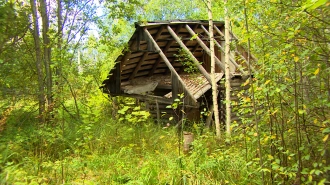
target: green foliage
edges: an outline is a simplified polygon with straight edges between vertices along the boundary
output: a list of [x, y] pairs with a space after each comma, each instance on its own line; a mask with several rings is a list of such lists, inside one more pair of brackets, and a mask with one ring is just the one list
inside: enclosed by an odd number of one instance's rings
[[[178, 52], [178, 54], [174, 54], [174, 55], [177, 59], [175, 60], [178, 61], [184, 66], [184, 71], [188, 73], [194, 73], [199, 71], [197, 67], [194, 63], [190, 57], [190, 55], [183, 50], [185, 49], [180, 49]], [[200, 64], [202, 64], [201, 62]]]
[[[244, 121], [232, 124], [232, 137], [229, 143], [216, 140], [212, 132], [201, 133], [200, 123], [193, 123], [192, 130], [197, 136], [193, 144], [193, 150], [187, 155], [179, 155], [180, 141], [174, 128], [156, 126], [149, 119], [149, 113], [131, 99], [121, 99], [117, 105], [111, 99], [107, 99], [98, 89], [112, 67], [114, 59], [120, 55], [133, 31], [133, 21], [180, 19], [206, 19], [206, 9], [204, 3], [197, 1], [134, 1], [103, 1], [100, 8], [105, 16], [96, 18], [94, 1], [73, 2], [61, 1], [64, 9], [63, 15], [67, 15], [63, 36], [56, 32], [57, 23], [56, 6], [50, 6], [51, 18], [50, 36], [52, 51], [52, 69], [54, 74], [54, 105], [48, 110], [52, 115], [46, 123], [39, 124], [37, 120], [37, 77], [35, 68], [34, 43], [29, 20], [31, 10], [28, 4], [17, 1], [0, 1], [0, 180], [0, 184], [214, 184], [327, 184], [330, 170], [329, 143], [330, 124], [329, 77], [329, 2], [323, 0], [291, 1], [229, 1], [229, 7], [233, 29], [239, 38], [238, 44], [245, 46], [251, 41], [251, 51], [259, 59], [251, 61], [257, 70], [251, 80], [245, 84], [254, 87], [239, 93], [240, 104], [243, 108], [238, 110]], [[195, 73], [197, 69], [187, 54], [180, 50], [176, 57], [185, 67], [187, 73]], [[221, 20], [223, 2], [215, 2], [212, 7], [215, 20]], [[181, 105], [183, 94], [168, 108], [177, 110]], [[255, 117], [251, 107], [254, 101], [257, 108]], [[88, 30], [95, 26], [99, 29], [97, 34]], [[254, 90], [254, 99], [250, 96]], [[232, 46], [232, 50], [240, 48]], [[202, 114], [209, 115], [206, 110]], [[260, 141], [261, 148], [257, 147]]]
[[[247, 179], [249, 174], [246, 170], [243, 154], [234, 147], [228, 150], [222, 145], [218, 145], [212, 133], [197, 137], [193, 144], [194, 148], [189, 155], [178, 156], [178, 143], [175, 128], [160, 128], [152, 123], [141, 124], [134, 127], [128, 124], [102, 119], [94, 123], [79, 123], [76, 128], [65, 127], [64, 132], [60, 126], [46, 126], [41, 129], [28, 123], [22, 124], [19, 132], [11, 121], [7, 130], [1, 134], [1, 168], [0, 179], [2, 184], [34, 183], [57, 184], [64, 181], [69, 184], [79, 183], [130, 184], [179, 184], [183, 183], [192, 184], [198, 183], [202, 184], [233, 183], [240, 184], [242, 179]], [[66, 118], [66, 126], [70, 119]], [[258, 181], [248, 180], [252, 183]]]
[[127, 102], [122, 108], [118, 110], [119, 118], [118, 120], [121, 121], [127, 121], [128, 123], [135, 124], [142, 124], [148, 121], [150, 114], [149, 112], [141, 109], [141, 107], [132, 102]]
[[[264, 164], [258, 164], [265, 175], [265, 182], [280, 184], [318, 184], [323, 184], [328, 176], [330, 163], [327, 155], [328, 135], [321, 132], [329, 127], [329, 108], [328, 104], [329, 96], [326, 92], [330, 88], [326, 80], [329, 76], [329, 66], [326, 64], [329, 48], [323, 44], [323, 40], [329, 40], [329, 34], [324, 32], [324, 27], [329, 19], [325, 15], [329, 14], [328, 4], [324, 1], [308, 1], [304, 3], [286, 2], [279, 4], [275, 1], [268, 3], [249, 1], [243, 7], [241, 2], [233, 3], [232, 12], [235, 20], [245, 20], [239, 23], [240, 27], [236, 33], [242, 37], [240, 42], [246, 45], [249, 38], [252, 48], [252, 52], [259, 60], [254, 62], [258, 69], [253, 80], [256, 107], [263, 107], [257, 110], [257, 120], [249, 118], [244, 119], [245, 131], [248, 135], [246, 143], [255, 143], [251, 136], [260, 136], [260, 141], [262, 148], [262, 156], [257, 157], [264, 159]], [[253, 91], [242, 92], [241, 103], [247, 106], [251, 106], [251, 97], [245, 96]], [[251, 110], [241, 109], [241, 115], [251, 115]], [[257, 121], [261, 131], [257, 133], [250, 125], [254, 126]], [[249, 22], [249, 32], [246, 31], [245, 19]], [[244, 12], [245, 7], [247, 17], [239, 12]], [[274, 11], [282, 13], [274, 15]], [[241, 26], [245, 27], [243, 31]]]

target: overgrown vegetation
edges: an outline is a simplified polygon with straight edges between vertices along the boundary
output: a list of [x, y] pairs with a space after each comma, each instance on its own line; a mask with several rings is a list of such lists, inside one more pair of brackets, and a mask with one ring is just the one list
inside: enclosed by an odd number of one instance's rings
[[[185, 49], [180, 49], [178, 52], [178, 54], [174, 54], [174, 55], [177, 59], [176, 61], [180, 62], [184, 67], [184, 71], [188, 73], [192, 73], [191, 74], [195, 73], [199, 71], [198, 68], [191, 59], [189, 55], [190, 54], [188, 54], [183, 50]], [[202, 62], [198, 63], [201, 64], [202, 64]]]
[[[205, 4], [199, 1], [172, 1], [171, 7], [164, 1], [107, 1], [66, 1], [30, 0], [38, 5], [43, 2], [50, 5], [48, 11], [36, 10], [38, 15], [49, 21], [49, 27], [36, 29], [33, 25], [44, 21], [33, 21], [31, 3], [24, 1], [0, 1], [0, 184], [321, 184], [330, 183], [330, 151], [329, 147], [330, 123], [330, 84], [329, 11], [330, 3], [324, 0], [292, 1], [228, 1], [228, 8], [234, 32], [239, 36], [239, 45], [244, 45], [257, 59], [253, 65], [257, 70], [253, 77], [244, 85], [250, 85], [249, 90], [240, 93], [240, 103], [248, 108], [239, 110], [242, 115], [254, 115], [250, 107], [254, 101], [256, 109], [255, 117], [245, 117], [242, 124], [231, 123], [231, 138], [216, 139], [214, 129], [206, 130], [201, 123], [191, 123], [190, 131], [194, 133], [195, 139], [191, 153], [182, 154], [182, 140], [173, 124], [157, 124], [139, 107], [137, 103], [125, 98], [116, 103], [114, 98], [105, 96], [100, 92], [99, 87], [122, 50], [133, 29], [133, 21], [177, 19], [207, 19]], [[223, 2], [213, 1], [214, 20], [223, 18]], [[49, 48], [51, 52], [47, 65], [43, 61]], [[187, 63], [187, 57], [183, 53], [181, 59], [190, 69], [191, 63]], [[39, 38], [40, 48], [38, 49], [36, 42]], [[95, 13], [100, 11], [105, 15], [99, 15]], [[255, 97], [247, 96], [253, 92]], [[53, 97], [46, 91], [52, 91]], [[54, 83], [49, 83], [50, 76]], [[34, 31], [39, 30], [39, 36]]]
[[121, 123], [109, 120], [104, 117], [92, 122], [95, 116], [101, 116], [94, 112], [83, 115], [84, 119], [80, 121], [66, 117], [63, 125], [35, 126], [35, 115], [27, 110], [12, 111], [6, 126], [6, 130], [1, 133], [1, 143], [7, 143], [1, 145], [1, 158], [0, 162], [1, 174], [1, 184], [39, 184], [58, 184], [62, 183], [71, 184], [149, 184], [234, 184], [259, 183], [260, 179], [250, 178], [257, 175], [257, 171], [249, 170], [254, 168], [247, 165], [246, 157], [254, 158], [241, 150], [243, 147], [240, 136], [235, 137], [231, 147], [221, 144], [217, 144], [213, 134], [208, 133], [200, 135], [198, 124], [194, 126], [194, 132], [197, 137], [193, 144], [194, 149], [188, 154], [179, 153], [179, 145], [176, 128], [170, 127], [163, 127], [152, 122], [136, 125], [127, 122]]

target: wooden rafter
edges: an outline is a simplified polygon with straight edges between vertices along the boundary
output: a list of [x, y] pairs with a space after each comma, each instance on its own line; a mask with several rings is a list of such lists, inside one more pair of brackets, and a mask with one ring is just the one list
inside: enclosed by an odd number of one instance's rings
[[138, 63], [134, 69], [134, 70], [131, 75], [130, 74], [129, 80], [131, 80], [135, 77], [137, 73], [140, 69], [141, 66], [143, 62], [149, 54], [149, 52], [145, 51], [143, 55], [140, 59]]
[[[148, 57], [149, 53], [148, 51], [145, 51], [143, 55], [140, 59], [138, 63], [133, 72], [129, 78], [129, 80], [132, 80], [136, 75], [139, 70], [140, 70], [141, 66], [146, 58]], [[161, 26], [161, 27], [157, 33], [155, 37], [156, 42], [158, 38], [159, 38], [163, 31], [164, 27], [165, 26]]]
[[[235, 66], [235, 67], [239, 69], [241, 73], [245, 74], [246, 73], [238, 63], [237, 65], [237, 63], [230, 55], [230, 60]], [[222, 53], [226, 53], [225, 52], [223, 48], [217, 40], [215, 40], [215, 42], [216, 46], [220, 49]], [[205, 33], [209, 36], [209, 32], [203, 25], [201, 26]]]
[[130, 56], [132, 52], [131, 51], [131, 47], [136, 43], [138, 42], [135, 41], [131, 42], [131, 43], [128, 48], [130, 49], [124, 53], [124, 57], [122, 59], [120, 63], [120, 71], [122, 68], [125, 64], [125, 63]]
[[170, 33], [172, 36], [181, 47], [181, 48], [185, 50], [185, 51], [189, 56], [190, 58], [194, 63], [199, 70], [205, 77], [209, 82], [210, 83], [211, 83], [211, 79], [209, 74], [199, 62], [187, 47], [182, 41], [175, 33], [169, 25], [168, 24], [167, 28]]
[[[182, 24], [178, 26], [175, 31], [176, 34], [179, 34], [180, 29], [183, 27]], [[185, 39], [184, 44], [185, 46], [191, 39], [190, 38], [188, 39], [189, 38]], [[181, 72], [183, 68], [183, 66], [181, 66], [178, 71], [179, 72]], [[167, 70], [166, 68], [165, 74], [168, 74], [169, 72], [168, 68]], [[172, 44], [175, 40], [174, 41], [172, 37], [172, 41], [171, 39], [172, 42]], [[197, 26], [197, 23], [194, 28], [194, 30]], [[193, 54], [193, 51], [192, 52]]]
[[148, 28], [144, 28], [144, 30], [146, 34], [153, 43], [155, 47], [155, 48], [159, 53], [159, 54], [172, 73], [172, 75], [175, 75], [182, 86], [185, 92], [187, 92], [188, 96], [196, 103], [197, 103], [197, 101], [188, 89], [183, 81], [179, 75], [176, 71], [175, 69], [165, 55], [161, 49], [158, 45], [156, 41], [154, 40], [152, 36], [147, 29]]
[[[153, 75], [154, 71], [156, 70], [160, 63], [161, 63], [162, 59], [163, 58], [159, 57], [153, 66], [152, 70], [149, 72], [149, 76]], [[164, 49], [163, 50], [164, 53], [166, 53], [172, 44], [173, 44], [174, 40], [169, 40], [166, 45]], [[178, 25], [178, 26], [175, 31], [177, 33], [178, 33], [182, 26], [183, 25]]]
[[[201, 39], [200, 39], [198, 35], [196, 37], [196, 39], [198, 43], [206, 52], [210, 57], [211, 55], [211, 54], [210, 50]], [[224, 71], [225, 67], [224, 69], [224, 65], [215, 55], [215, 61], [218, 66]], [[197, 34], [189, 27], [189, 25], [186, 25], [186, 28], [191, 35], [194, 36]]]
[[[191, 53], [195, 54], [194, 53], [199, 47], [199, 45], [197, 45], [191, 50]], [[193, 30], [196, 30], [198, 28], [198, 24], [195, 24], [193, 28]], [[191, 41], [191, 37], [189, 40], [184, 41], [184, 45], [187, 45], [188, 42]], [[179, 70], [180, 72], [183, 68], [183, 65]]]

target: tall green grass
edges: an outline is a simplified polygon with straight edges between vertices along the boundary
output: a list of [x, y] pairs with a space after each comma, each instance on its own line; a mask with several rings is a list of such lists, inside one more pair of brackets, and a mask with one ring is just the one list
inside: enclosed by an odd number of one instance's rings
[[182, 184], [258, 184], [260, 180], [259, 173], [252, 166], [247, 166], [246, 155], [240, 146], [242, 142], [233, 142], [231, 146], [223, 144], [215, 139], [213, 132], [205, 132], [201, 135], [195, 124], [195, 138], [192, 151], [187, 154], [183, 154], [181, 141], [178, 137], [176, 127], [163, 127], [147, 120], [144, 124], [133, 125], [128, 123], [122, 123], [103, 117], [95, 121], [78, 120], [68, 117], [46, 125], [38, 125], [33, 113], [20, 109], [12, 114], [6, 125], [6, 129], [1, 133], [0, 142], [0, 184], [167, 184], [171, 185]]

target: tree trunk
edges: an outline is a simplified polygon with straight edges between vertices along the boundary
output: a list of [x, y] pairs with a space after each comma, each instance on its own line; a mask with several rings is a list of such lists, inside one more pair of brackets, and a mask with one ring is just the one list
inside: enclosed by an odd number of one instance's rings
[[[40, 3], [40, 9], [42, 21], [42, 27], [44, 54], [44, 61], [46, 76], [47, 97], [47, 107], [52, 106], [52, 87], [53, 89], [52, 81], [51, 62], [51, 46], [49, 36], [49, 18], [47, 9], [46, 0], [41, 0]], [[47, 110], [50, 111], [52, 110]]]
[[212, 92], [213, 108], [215, 120], [216, 131], [216, 135], [220, 140], [221, 135], [221, 131], [220, 124], [218, 107], [217, 96], [218, 95], [217, 90], [217, 86], [215, 78], [215, 61], [214, 42], [213, 24], [213, 20], [211, 0], [208, 0], [207, 3], [208, 8], [209, 26], [210, 44], [210, 48], [211, 66], [211, 80]]
[[43, 114], [45, 110], [44, 88], [43, 78], [44, 79], [42, 67], [42, 60], [40, 42], [40, 37], [39, 30], [38, 17], [35, 0], [30, 0], [31, 7], [33, 19], [33, 35], [35, 44], [36, 64], [37, 73], [38, 77], [38, 92], [39, 112], [39, 118], [40, 122], [44, 122], [44, 118]]
[[225, 92], [226, 99], [226, 103], [225, 101], [226, 107], [226, 131], [229, 137], [231, 133], [230, 127], [231, 125], [231, 102], [230, 104], [231, 99], [230, 94], [231, 90], [230, 81], [230, 33], [229, 28], [230, 30], [230, 24], [227, 6], [227, 0], [225, 0], [225, 82], [226, 94]]
[[58, 85], [60, 84], [60, 77], [62, 73], [62, 51], [63, 33], [63, 20], [62, 13], [63, 9], [62, 4], [62, 0], [57, 0], [57, 38], [57, 49], [56, 56], [55, 71], [56, 79], [55, 84]]

